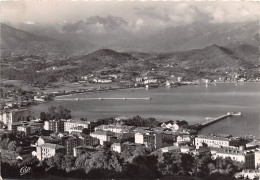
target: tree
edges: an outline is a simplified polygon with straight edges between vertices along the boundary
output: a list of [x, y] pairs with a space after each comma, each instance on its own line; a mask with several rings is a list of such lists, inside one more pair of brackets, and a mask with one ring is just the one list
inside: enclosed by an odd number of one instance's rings
[[158, 168], [161, 174], [164, 175], [176, 175], [181, 169], [182, 171], [182, 165], [181, 156], [180, 154], [172, 153], [168, 153], [170, 152], [166, 153], [159, 154], [158, 159]]
[[12, 151], [16, 151], [17, 145], [16, 147], [16, 142], [15, 141], [11, 141], [8, 145], [8, 150]]
[[141, 155], [142, 156], [147, 155], [151, 152], [143, 145], [137, 145], [133, 146], [132, 145], [128, 146], [121, 152], [120, 157], [126, 162], [132, 162], [134, 158]]
[[20, 146], [16, 148], [16, 151], [19, 155], [22, 151], [22, 147]]
[[151, 179], [158, 178], [160, 173], [159, 173], [157, 165], [158, 161], [157, 162], [157, 157], [153, 155], [149, 155], [151, 156], [138, 156], [134, 158], [132, 163], [127, 163], [125, 166], [124, 170], [124, 174], [126, 177], [137, 178], [146, 178]]
[[90, 133], [90, 129], [89, 128], [85, 128], [82, 130], [82, 134], [83, 133], [87, 135], [91, 134]]
[[62, 160], [62, 169], [68, 171], [66, 172], [70, 172], [73, 168], [74, 166], [75, 168], [75, 164], [76, 158], [72, 156], [65, 155], [63, 159]]
[[[4, 138], [1, 142], [1, 148], [7, 150], [8, 150], [8, 146], [10, 142], [10, 139], [6, 137], [7, 138]], [[6, 136], [7, 136], [7, 135], [6, 134]]]
[[70, 119], [71, 117], [71, 111], [67, 109], [62, 106], [57, 107], [53, 106], [52, 106], [48, 108], [48, 112], [41, 112], [40, 115], [40, 119], [44, 121], [49, 120], [53, 120], [53, 119], [57, 120], [64, 119]]

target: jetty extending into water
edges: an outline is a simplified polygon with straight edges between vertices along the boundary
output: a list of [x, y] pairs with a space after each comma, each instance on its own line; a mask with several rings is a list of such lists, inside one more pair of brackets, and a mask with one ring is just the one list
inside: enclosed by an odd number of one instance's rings
[[206, 122], [203, 123], [199, 125], [200, 126], [196, 129], [199, 130], [203, 129], [203, 128], [215, 123], [221, 120], [225, 119], [229, 117], [236, 116], [242, 116], [242, 113], [240, 112], [235, 113], [233, 112], [228, 112], [227, 114], [214, 118], [206, 117]]
[[151, 97], [146, 97], [148, 98], [68, 98], [64, 99], [66, 98], [60, 99], [54, 99], [57, 100], [67, 100], [65, 101], [72, 100], [72, 101], [79, 100], [77, 101], [84, 100], [151, 100]]

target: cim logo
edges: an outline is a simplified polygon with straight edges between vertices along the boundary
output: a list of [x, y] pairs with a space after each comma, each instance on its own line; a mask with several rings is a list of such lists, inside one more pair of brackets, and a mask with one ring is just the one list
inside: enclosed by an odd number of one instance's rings
[[24, 166], [26, 167], [22, 167], [20, 170], [20, 175], [23, 175], [28, 173], [31, 172], [31, 167]]

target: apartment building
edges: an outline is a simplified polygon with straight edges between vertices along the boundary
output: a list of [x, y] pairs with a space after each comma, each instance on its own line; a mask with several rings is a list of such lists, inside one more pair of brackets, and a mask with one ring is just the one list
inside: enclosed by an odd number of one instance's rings
[[224, 147], [220, 148], [214, 148], [212, 151], [211, 149], [212, 157], [215, 158], [219, 157], [224, 159], [229, 157], [230, 158], [234, 161], [236, 161], [240, 162], [244, 164], [244, 169], [254, 169], [255, 167], [255, 150], [246, 150], [241, 147], [240, 148], [232, 147]]
[[64, 122], [65, 124], [66, 120], [61, 119], [63, 120], [56, 120], [44, 121], [44, 128], [45, 130], [49, 130], [55, 132], [64, 132]]
[[163, 142], [162, 142], [163, 140], [162, 133], [145, 132], [139, 132], [135, 133], [135, 143], [139, 144], [143, 144], [147, 147], [149, 146], [154, 148], [157, 149], [162, 147], [163, 146]]
[[240, 140], [236, 138], [230, 137], [232, 136], [228, 136], [210, 135], [199, 135], [199, 136], [195, 138], [195, 146], [201, 146], [203, 143], [208, 145], [210, 147], [225, 147], [234, 146], [238, 147], [240, 144]]
[[41, 161], [47, 158], [49, 158], [55, 156], [55, 154], [60, 153], [64, 154], [64, 156], [66, 152], [66, 148], [63, 146], [56, 144], [46, 143], [36, 147], [37, 158]]
[[28, 109], [9, 109], [7, 110], [1, 111], [0, 114], [0, 122], [3, 122], [5, 124], [11, 124], [17, 122], [23, 121], [27, 121], [28, 113], [29, 112]]
[[106, 131], [110, 131], [116, 133], [126, 133], [133, 132], [131, 131], [135, 128], [134, 126], [120, 125], [101, 125], [96, 127], [95, 126], [95, 131], [99, 130]]
[[87, 121], [73, 120], [66, 120], [68, 121], [64, 122], [64, 130], [65, 132], [69, 132], [71, 129], [72, 128], [77, 127], [81, 126], [79, 127], [87, 128], [91, 128], [91, 124], [92, 126], [91, 122]]
[[98, 130], [94, 132], [89, 135], [95, 138], [99, 139], [101, 145], [105, 145], [105, 142], [110, 142], [111, 136], [112, 136], [116, 133], [114, 133], [110, 131], [102, 131]]
[[78, 145], [78, 139], [76, 137], [72, 136], [66, 136], [62, 138], [62, 144], [66, 149], [66, 153], [67, 155], [71, 155], [72, 157], [73, 153], [73, 148], [77, 147]]

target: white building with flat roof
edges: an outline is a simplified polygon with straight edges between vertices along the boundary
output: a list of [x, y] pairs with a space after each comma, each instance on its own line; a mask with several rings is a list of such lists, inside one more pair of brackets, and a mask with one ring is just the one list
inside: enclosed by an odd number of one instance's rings
[[255, 167], [255, 150], [246, 150], [239, 148], [232, 147], [234, 148], [228, 147], [223, 147], [221, 148], [214, 148], [214, 150], [211, 150], [212, 156], [214, 159], [219, 158], [223, 158], [223, 159], [227, 158], [231, 158], [233, 161], [237, 161], [243, 163], [244, 165], [244, 169], [254, 169]]
[[56, 144], [46, 143], [36, 147], [37, 158], [41, 161], [47, 158], [55, 156], [55, 154], [60, 153], [64, 154], [64, 156], [66, 152], [66, 148], [63, 146]]
[[110, 131], [116, 133], [128, 133], [132, 131], [135, 127], [134, 126], [120, 125], [102, 125], [95, 127], [95, 131], [99, 130], [106, 131]]
[[161, 148], [163, 145], [163, 138], [162, 133], [143, 132], [138, 132], [136, 133], [135, 134], [135, 143], [139, 144], [143, 144], [147, 147], [151, 146], [156, 149]]
[[0, 113], [0, 122], [3, 122], [5, 124], [11, 124], [15, 122], [24, 121], [26, 121], [28, 116], [28, 109], [7, 109], [9, 110], [5, 110], [1, 112]]
[[78, 126], [85, 128], [90, 128], [90, 122], [88, 121], [72, 120], [66, 120], [68, 121], [64, 122], [64, 131], [66, 132], [70, 132], [72, 128], [76, 127], [80, 127]]
[[104, 142], [110, 142], [110, 139], [112, 135], [113, 137], [114, 133], [109, 131], [104, 131], [98, 130], [94, 132], [89, 135], [100, 140], [100, 144], [103, 145], [106, 143]]
[[204, 143], [208, 145], [210, 147], [225, 147], [234, 146], [238, 146], [240, 145], [240, 141], [239, 139], [228, 136], [209, 135], [199, 135], [199, 136], [195, 138], [195, 146], [200, 146]]

